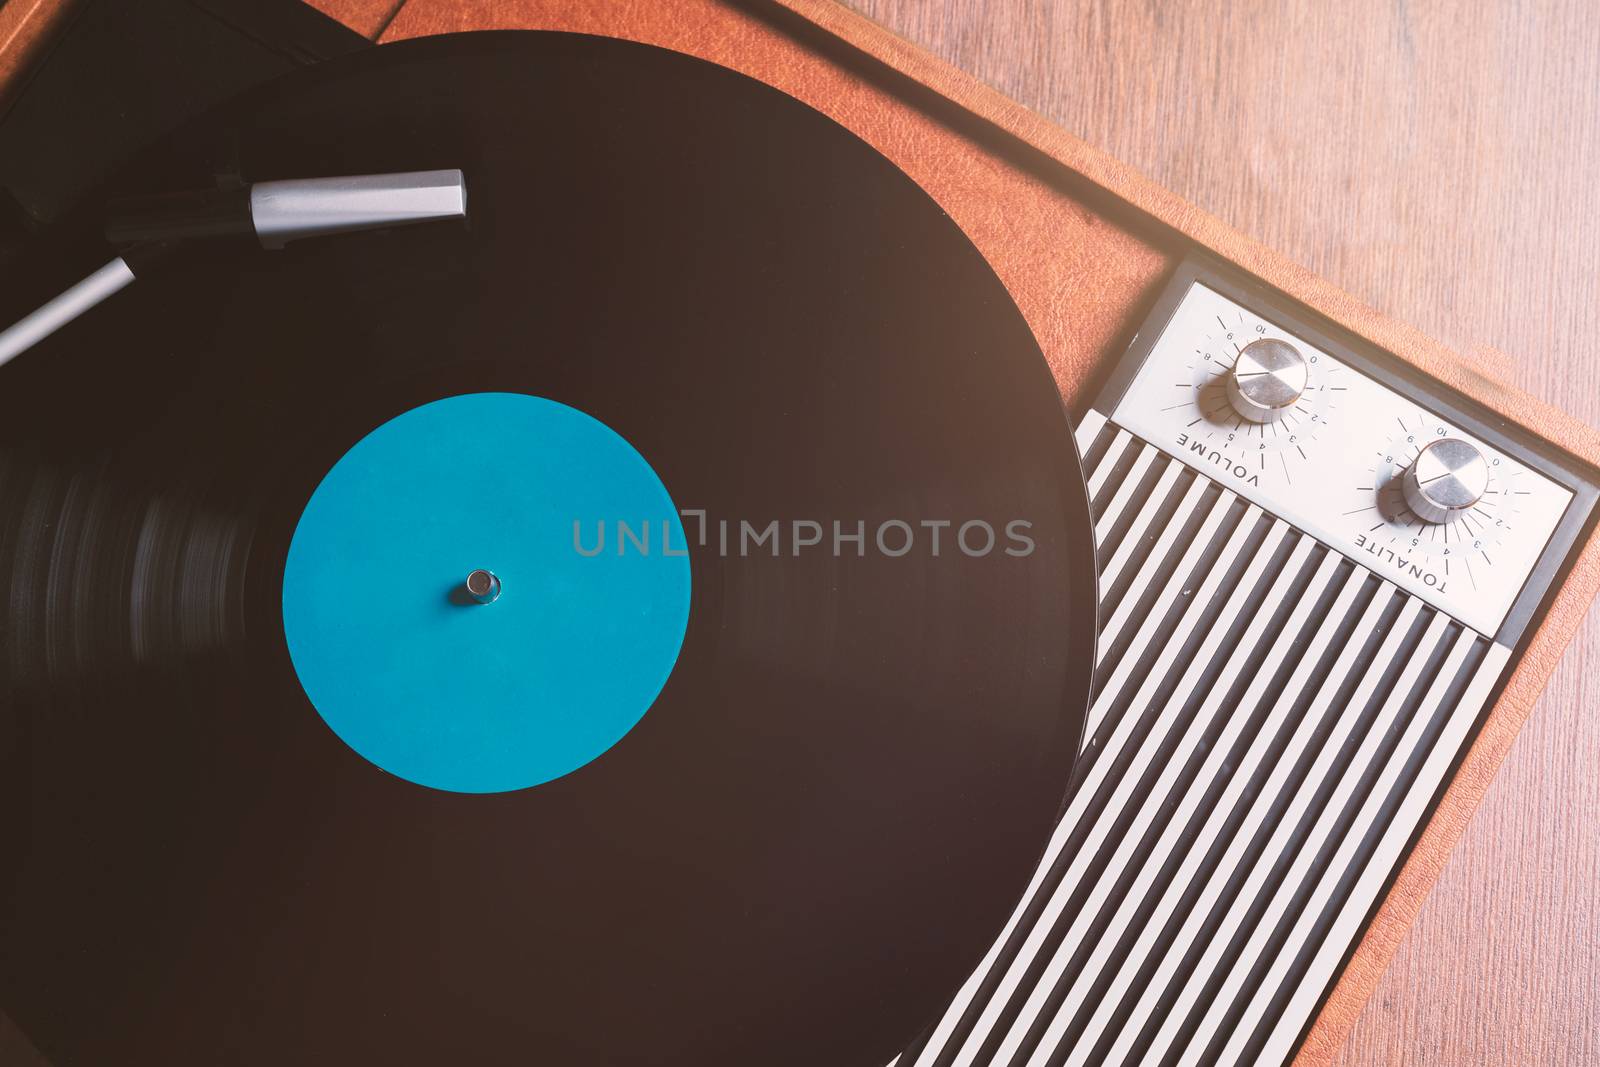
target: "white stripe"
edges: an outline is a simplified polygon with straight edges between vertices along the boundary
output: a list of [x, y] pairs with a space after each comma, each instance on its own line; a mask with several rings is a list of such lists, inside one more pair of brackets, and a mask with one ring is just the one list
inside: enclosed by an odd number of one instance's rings
[[[1097, 826], [1103, 839], [1118, 818], [1132, 808], [1136, 815], [1070, 926], [1000, 1047], [999, 1062], [1014, 1057], [1115, 884], [1133, 858], [1133, 851], [1175, 791], [1177, 778], [1193, 754], [1217, 710], [1263, 639], [1263, 633], [1285, 600], [1315, 542], [1299, 536], [1290, 557], [1272, 579], [1271, 588], [1243, 634], [1235, 640], [1227, 626], [1215, 626], [1197, 652], [1124, 777], [1126, 803], [1112, 802], [1100, 815]], [[1134, 791], [1175, 728], [1175, 720], [1198, 689], [1200, 675], [1211, 665], [1224, 639], [1232, 643], [1232, 652], [1171, 754], [1165, 759], [1156, 782], [1145, 792]], [[1220, 617], [1237, 618], [1256, 583], [1272, 576], [1266, 572], [1278, 539], [1271, 535], [1252, 561], [1250, 573], [1261, 577], [1236, 584]], [[1290, 647], [1290, 642], [1272, 642], [1267, 660], [1253, 676], [1247, 694], [1231, 724], [1236, 732]], [[1317, 597], [1309, 593], [1296, 604], [1286, 629], [1297, 634]], [[1313, 579], [1320, 591], [1339, 561], [1329, 553]], [[1140, 857], [1143, 863], [1163, 859], [1170, 844]], [[1047, 1062], [1053, 1050], [1041, 1045], [1030, 1062]], [[1069, 1012], [1056, 1031], [1052, 1043], [1071, 1020]], [[1068, 894], [1077, 886], [1063, 882], [1057, 893]], [[1100, 942], [1114, 941], [1117, 933], [1108, 931]], [[1177, 831], [1169, 822], [1163, 840]], [[1189, 792], [1191, 806], [1197, 794]]]
[[1094, 537], [1097, 546], [1102, 542], [1139, 486], [1150, 466], [1160, 453], [1152, 446], [1144, 445], [1137, 458], [1099, 519], [1095, 523]]
[[[1215, 872], [1140, 996], [1106, 1058], [1110, 1064], [1123, 1061], [1196, 934], [1199, 925], [1215, 903], [1249, 841], [1255, 837], [1291, 771], [1301, 757], [1338, 692], [1347, 683], [1358, 657], [1394, 596], [1394, 588], [1384, 583], [1375, 593], [1342, 652], [1235, 833]], [[1265, 727], [1256, 745], [1241, 763], [1241, 769], [1217, 803], [1196, 842], [1130, 954], [1119, 984], [1125, 987], [1142, 965], [1181, 897], [1191, 888], [1196, 871], [1246, 788], [1270, 738]], [[1342, 708], [1345, 721], [1336, 727], [1324, 751], [1336, 751], [1358, 717], [1382, 673], [1381, 651], [1349, 702]], [[1421, 606], [1414, 600], [1395, 626], [1402, 634]], [[1359, 587], [1369, 572], [1357, 567], [1350, 581]], [[1121, 990], [1106, 998], [1107, 1008], [1114, 1007], [1121, 995]], [[1086, 1035], [1082, 1047], [1087, 1051], [1094, 1041]]]
[[[1282, 984], [1300, 949], [1308, 943], [1312, 930], [1330, 903], [1331, 897], [1365, 839], [1363, 828], [1375, 825], [1381, 807], [1388, 801], [1397, 781], [1460, 672], [1461, 666], [1479, 636], [1466, 628], [1457, 639], [1443, 665], [1357, 815], [1356, 819], [1249, 1003], [1224, 1050], [1223, 1059], [1239, 1056]], [[1387, 875], [1399, 851], [1415, 827], [1415, 817], [1401, 826], [1391, 825], [1383, 840], [1392, 844], [1393, 852], [1386, 862], [1380, 862], [1380, 847], [1360, 878], [1375, 889]], [[1317, 968], [1311, 967], [1299, 991], [1311, 988], [1319, 995], [1329, 974], [1317, 975]], [[1475, 716], [1475, 705], [1470, 711], [1455, 710], [1456, 720], [1469, 723]], [[1363, 916], [1373, 899], [1364, 897], [1358, 913], [1345, 910], [1345, 915]], [[1337, 940], [1341, 958], [1355, 924], [1349, 933]], [[1418, 818], [1426, 802], [1423, 798], [1415, 810]], [[1335, 928], [1323, 948], [1334, 942]], [[1430, 786], [1423, 797], [1431, 797], [1434, 789]]]
[[[1077, 825], [1132, 731], [1140, 709], [1145, 708], [1174, 665], [1182, 643], [1168, 641], [1132, 701], [1130, 712], [1118, 722], [1104, 750], [1090, 767], [1063, 817], [1064, 824]], [[1054, 894], [1004, 975], [954, 1062], [955, 1067], [969, 1067], [999, 1015], [1013, 994], [1046, 934], [1059, 918], [1066, 894]], [[1251, 504], [1197, 594], [1189, 599], [1178, 622], [1178, 631], [1208, 603], [1255, 526], [1260, 510]], [[1101, 718], [1131, 673], [1139, 656], [1131, 653], [1125, 657], [1095, 703]], [[1091, 856], [1096, 843], [1092, 836], [1073, 856], [1067, 878], [1075, 881]], [[1121, 807], [1133, 778], [1124, 775], [1107, 806]], [[1148, 615], [1139, 636], [1150, 639], [1165, 613], [1159, 610]], [[1288, 529], [1285, 523], [1275, 522], [1267, 540], [1274, 545]], [[1179, 582], [1165, 592], [1171, 594]]]
[[1090, 408], [1073, 432], [1080, 455], [1086, 454], [1102, 428], [1107, 423], [1107, 417], [1096, 409]]
[[1157, 483], [1134, 518], [1122, 542], [1100, 572], [1100, 588], [1102, 592], [1114, 585], [1121, 571], [1145, 537], [1152, 522], [1159, 512], [1180, 472], [1185, 469], [1183, 464], [1169, 461]]
[[[1102, 626], [1097, 649], [1097, 665], [1116, 639], [1122, 628], [1131, 618], [1146, 589], [1159, 570], [1159, 563], [1164, 559], [1193, 512], [1197, 509], [1209, 483], [1206, 479], [1196, 478], [1179, 506], [1178, 511], [1167, 525], [1147, 558], [1147, 564], [1138, 570], [1111, 618]], [[1208, 544], [1216, 526], [1227, 510], [1221, 505], [1233, 496], [1225, 490], [1220, 501], [1214, 506], [1207, 519], [1190, 544], [1191, 553], [1195, 544]], [[1180, 567], [1175, 580], [1180, 580], [1184, 570]], [[1102, 588], [1108, 583], [1103, 579]]]
[[[1441, 613], [1435, 613], [1416, 652], [1408, 660], [1394, 688], [1317, 819], [1304, 845], [1297, 851], [1288, 871], [1271, 891], [1271, 900], [1178, 1061], [1184, 1067], [1198, 1064], [1266, 943], [1298, 888], [1305, 883], [1311, 866], [1327, 841], [1359, 781], [1411, 695], [1417, 678], [1451, 621]], [[1260, 883], [1279, 857], [1294, 826], [1286, 819], [1259, 860], [1250, 885], [1239, 895], [1211, 948], [1219, 951], [1225, 947], [1250, 903], [1256, 902], [1263, 889]], [[1176, 1008], [1161, 1031], [1171, 1041], [1169, 1030], [1176, 1030], [1184, 1020]], [[1212, 973], [1215, 961], [1202, 968], [1202, 973]]]
[[1416, 826], [1421, 822], [1432, 799], [1511, 655], [1509, 647], [1494, 643], [1489, 650], [1397, 814], [1395, 820], [1362, 875], [1309, 970], [1263, 1050], [1267, 1063], [1286, 1058], [1314, 1005], [1348, 947]]
[[[1198, 534], [1188, 547], [1171, 577], [1140, 621], [1140, 625], [1122, 658], [1111, 673], [1091, 707], [1087, 718], [1086, 731], [1091, 738], [1136, 667], [1144, 649], [1154, 639], [1157, 629], [1177, 597], [1191, 593], [1184, 585], [1193, 572], [1219, 525], [1236, 498], [1225, 491], [1217, 500]], [[1217, 560], [1204, 580], [1202, 588], [1212, 590], [1225, 575], [1228, 566], [1240, 550], [1242, 539], [1256, 524], [1262, 512], [1256, 505], [1249, 504], [1224, 549], [1224, 557]], [[1100, 634], [1099, 647], [1103, 650], [1115, 640], [1116, 632], [1109, 626]], [[1201, 597], [1188, 595], [1186, 614]], [[1118, 631], [1125, 620], [1114, 616], [1113, 621]], [[1175, 651], [1169, 646], [1165, 654], [1169, 656]]]
[[[1194, 570], [1211, 540], [1215, 530], [1236, 498], [1225, 492], [1215, 503], [1200, 532], [1185, 552], [1171, 581], [1162, 588], [1151, 608], [1143, 617], [1126, 652], [1089, 708], [1087, 730], [1091, 735], [1095, 732], [1138, 665], [1144, 650], [1153, 640], [1165, 617], [1180, 594], [1188, 594], [1183, 582]], [[1244, 540], [1254, 528], [1262, 512], [1254, 505], [1247, 505], [1237, 525], [1225, 543], [1221, 553], [1202, 582], [1199, 595], [1188, 597], [1178, 621], [1179, 629], [1198, 603], [1209, 598], [1242, 548]], [[1119, 751], [1138, 716], [1130, 714], [1123, 717], [1102, 746], [1104, 752], [1089, 773], [1095, 782], [1106, 772], [1105, 758]], [[1177, 649], [1169, 642], [1146, 681], [1147, 689], [1158, 673], [1168, 669]]]
[[1096, 498], [1124, 452], [1133, 442], [1131, 435], [1125, 430], [1118, 429], [1104, 456], [1100, 460], [1087, 483], [1088, 494], [1092, 502]]
[[[1118, 970], [1067, 1059], [1068, 1067], [1082, 1066], [1107, 1021], [1107, 1013], [1118, 1004], [1147, 953], [1149, 943], [1161, 929], [1214, 838], [1216, 829], [1231, 811], [1289, 710], [1300, 697], [1311, 673], [1336, 635], [1366, 577], [1366, 571], [1354, 567], [1288, 682], [1282, 690], [1232, 777], [1210, 812], [1205, 828], [1197, 835], [1163, 897], [1142, 928], [1142, 938]], [[1040, 1049], [1050, 1049], [1060, 1040], [1138, 909], [1151, 893], [1151, 882], [1175, 849], [1212, 780], [1219, 774], [1246, 720], [1276, 666], [1268, 664], [1258, 674], [1251, 693], [1229, 719], [1120, 908], [1097, 945], [1044, 1036]], [[1305, 616], [1335, 575], [1342, 558], [1329, 551], [1286, 633], [1298, 633]]]

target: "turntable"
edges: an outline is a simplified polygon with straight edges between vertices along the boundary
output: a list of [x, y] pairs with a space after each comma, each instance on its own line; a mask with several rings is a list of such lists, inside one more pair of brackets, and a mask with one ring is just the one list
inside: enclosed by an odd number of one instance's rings
[[[0, 161], [24, 228], [5, 323], [49, 306], [1, 373], [8, 582], [7, 907], [0, 1003], [47, 1062], [890, 1063], [902, 1066], [1320, 1062], [1329, 1056], [1437, 872], [1425, 860], [1452, 840], [1595, 590], [1596, 435], [1505, 390], [993, 93], [831, 4], [485, 5], [409, 0], [389, 18], [333, 0], [318, 5], [382, 47], [300, 12], [267, 24], [227, 3], [161, 33], [227, 36], [239, 62], [147, 105], [94, 144]], [[104, 3], [35, 17], [7, 54], [39, 75], [13, 83], [1, 137], [98, 109], [51, 82], [137, 30], [126, 9]], [[282, 197], [326, 204], [371, 185], [457, 192], [413, 226], [390, 215], [271, 235]], [[64, 305], [49, 301], [103, 263], [129, 275]]]

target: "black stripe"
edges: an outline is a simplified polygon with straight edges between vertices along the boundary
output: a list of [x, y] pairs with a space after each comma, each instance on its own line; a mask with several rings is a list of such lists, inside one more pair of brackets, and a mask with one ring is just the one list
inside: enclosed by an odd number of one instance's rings
[[[1229, 766], [1238, 766], [1252, 777], [1197, 868], [1188, 888], [1182, 894], [1123, 997], [1112, 1010], [1112, 1018], [1094, 1047], [1090, 1062], [1105, 1062], [1111, 1047], [1130, 1020], [1130, 1016], [1171, 949], [1234, 838], [1287, 748], [1294, 731], [1294, 723], [1285, 723], [1254, 768], [1242, 768], [1246, 747], [1243, 736], [1229, 754]], [[1406, 601], [1389, 590], [1387, 604], [1350, 668], [1349, 674], [1306, 743], [1306, 749], [1286, 778], [1282, 796], [1293, 797], [1358, 688], [1375, 663]], [[1148, 1048], [1156, 1027], [1150, 1027], [1148, 1036], [1143, 1033], [1135, 1048]], [[1214, 798], [1227, 786], [1225, 781], [1207, 792]], [[1278, 820], [1270, 810], [1266, 817], [1276, 825]], [[1251, 862], [1247, 852], [1241, 862]], [[1201, 806], [1210, 814], [1210, 804]]]
[[1091, 509], [1093, 520], [1097, 523], [1106, 510], [1121, 484], [1127, 477], [1140, 455], [1153, 448], [1138, 438], [1132, 438], [1114, 463], [1108, 476], [1091, 500]]
[[[1180, 466], [1180, 472], [1165, 499], [1159, 503], [1156, 513], [1116, 579], [1109, 585], [1102, 580], [1100, 591], [1100, 616], [1103, 621], [1116, 612], [1128, 590], [1139, 575], [1148, 575], [1147, 589], [1160, 589], [1179, 560], [1222, 491], [1210, 482], [1197, 498], [1197, 505], [1191, 514], [1181, 516], [1183, 527], [1174, 538], [1167, 553], [1159, 560], [1152, 559], [1153, 550], [1161, 535], [1180, 519], [1179, 508], [1199, 477], [1191, 470]], [[1107, 562], [1111, 554], [1102, 547], [1099, 559]]]
[[[1365, 829], [1363, 842], [1345, 869], [1336, 888], [1269, 1005], [1245, 1049], [1244, 1062], [1256, 1062], [1290, 999], [1303, 983], [1333, 924], [1349, 901], [1355, 885], [1371, 863], [1374, 852], [1394, 822], [1395, 815], [1460, 704], [1465, 693], [1488, 653], [1490, 641], [1479, 639], [1469, 651], [1415, 749], [1408, 756], [1402, 772], [1374, 820]], [[1385, 879], [1385, 884], [1364, 917], [1359, 929], [1365, 929], [1386, 896], [1387, 888], [1410, 852], [1422, 824], [1408, 831], [1408, 842]], [[1335, 971], [1329, 976], [1319, 1004], [1339, 978], [1355, 946], [1353, 938]], [[1307, 1018], [1293, 1047], [1297, 1048], [1316, 1014], [1312, 1012]], [[1451, 629], [1451, 644], [1461, 631]]]
[[[1235, 932], [1224, 955], [1228, 962], [1208, 983], [1207, 994], [1193, 1007], [1182, 1031], [1186, 1045], [1217, 995], [1223, 979], [1240, 966], [1250, 967], [1201, 1059], [1214, 1062], [1238, 1023], [1250, 999], [1285, 941], [1376, 781], [1452, 643], [1451, 627], [1447, 627], [1433, 647], [1418, 646], [1409, 659], [1422, 654], [1427, 660], [1411, 691], [1402, 695], [1397, 713], [1366, 766], [1354, 766], [1353, 760], [1375, 723], [1370, 723], [1349, 738], [1337, 762], [1342, 765], [1322, 783], [1315, 798], [1294, 831], [1294, 846], [1280, 854], [1266, 881], [1269, 886], [1282, 886], [1292, 864], [1303, 852], [1312, 830], [1320, 819], [1337, 785], [1352, 773], [1360, 776], [1317, 853], [1303, 881], [1294, 888], [1288, 904], [1269, 936], [1260, 956], [1253, 961], [1240, 958], [1276, 892], [1266, 892], [1253, 902], [1244, 924]], [[1432, 623], [1432, 611], [1419, 614], [1418, 625]], [[1179, 1051], [1176, 1044], [1168, 1059], [1175, 1059]]]
[[1160, 480], [1170, 468], [1183, 469], [1183, 465], [1167, 456], [1158, 454], [1143, 477], [1117, 519], [1097, 542], [1097, 558], [1102, 568], [1116, 552], [1144, 506], [1153, 494]]
[[[1306, 783], [1313, 765], [1334, 730], [1353, 693], [1353, 687], [1336, 702], [1288, 776], [1288, 786], [1271, 801], [1270, 807], [1217, 898], [1134, 1042], [1130, 1061], [1140, 1060], [1149, 1049], [1183, 989], [1190, 983], [1197, 965], [1241, 891], [1294, 798]], [[1374, 656], [1366, 671], [1354, 676], [1356, 686], [1364, 675], [1375, 669], [1382, 673], [1347, 741], [1332, 765], [1329, 779], [1317, 786], [1321, 798], [1313, 797], [1313, 811], [1355, 753], [1355, 746], [1394, 686], [1411, 651], [1420, 640], [1428, 618], [1420, 613], [1386, 663], [1380, 653], [1405, 601], [1397, 596], [1373, 636]], [[1215, 973], [1198, 978], [1206, 984], [1198, 1003], [1204, 1007], [1215, 993], [1230, 962], [1225, 956]], [[1186, 916], [1175, 914], [1158, 943], [1170, 946]], [[1229, 844], [1219, 839], [1204, 863], [1209, 871], [1215, 870]], [[1289, 840], [1285, 855], [1290, 855], [1303, 844], [1304, 828]], [[1271, 771], [1264, 766], [1258, 769], [1252, 783], [1258, 789]], [[1257, 901], [1254, 918], [1247, 914], [1245, 923], [1252, 926], [1266, 904]], [[1180, 1049], [1194, 1030], [1190, 1027], [1187, 1034], [1180, 1032]]]
[[[1103, 1003], [1108, 988], [1125, 968], [1135, 942], [1143, 934], [1159, 901], [1168, 893], [1178, 870], [1189, 857], [1224, 793], [1239, 775], [1249, 775], [1251, 780], [1225, 818], [1218, 835], [1226, 848], [1325, 682], [1379, 585], [1371, 578], [1359, 590], [1317, 662], [1308, 671], [1303, 687], [1258, 761], [1248, 766], [1243, 762], [1277, 700], [1277, 691], [1299, 665], [1298, 657], [1287, 657], [1277, 685], [1269, 686], [1211, 780], [1172, 852], [1165, 857], [1147, 896], [1140, 903], [1111, 955], [1116, 964], [1107, 967], [1091, 986], [1050, 1061], [1055, 1065], [1062, 1063], [1094, 1016], [1113, 1009], [1104, 1031], [1097, 1040], [1092, 1062], [1104, 1061], [1165, 952], [1158, 938], [1135, 980], [1115, 1006]], [[1308, 618], [1304, 633], [1313, 639], [1349, 579], [1354, 565], [1341, 561]], [[1175, 938], [1181, 915], [1188, 915], [1221, 855], [1215, 844], [1193, 873], [1189, 889], [1178, 901], [1167, 927]], [[1216, 737], [1237, 712], [1226, 703], [1219, 707], [1212, 731], [1194, 757], [1198, 765], [1210, 753]]]
[[1115, 437], [1117, 429], [1108, 419], [1102, 425], [1099, 431], [1081, 457], [1081, 466], [1084, 472], [1092, 472], [1097, 468], [1101, 460], [1108, 451], [1111, 443]]

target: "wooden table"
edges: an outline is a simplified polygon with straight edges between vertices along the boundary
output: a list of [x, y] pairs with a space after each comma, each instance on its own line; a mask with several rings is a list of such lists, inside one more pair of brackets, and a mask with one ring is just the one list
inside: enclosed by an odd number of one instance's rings
[[[1219, 2], [1190, 4], [1122, 0], [846, 0], [851, 4], [1380, 309], [1472, 355], [1494, 373], [1600, 427], [1600, 7], [1591, 0], [1439, 0], [1415, 6], [1370, 0], [1318, 3]], [[1341, 1067], [1600, 1064], [1600, 680], [1600, 612], [1592, 611], [1340, 1058]]]

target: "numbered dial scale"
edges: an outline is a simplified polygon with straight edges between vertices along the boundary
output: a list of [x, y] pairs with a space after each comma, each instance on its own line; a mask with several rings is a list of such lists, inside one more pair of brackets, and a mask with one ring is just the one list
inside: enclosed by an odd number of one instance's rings
[[1133, 348], [1149, 347], [1112, 411], [1110, 420], [1490, 637], [1506, 619], [1573, 501], [1574, 492], [1469, 426], [1475, 419], [1449, 417], [1448, 405], [1411, 395], [1310, 329], [1220, 292], [1222, 286], [1197, 278], [1188, 284], [1153, 338], [1140, 336]]
[[1173, 383], [1172, 408], [1188, 416], [1185, 437], [1218, 452], [1246, 477], [1248, 472], [1259, 478], [1269, 466], [1287, 482], [1327, 428], [1338, 406], [1336, 395], [1347, 387], [1336, 382], [1338, 366], [1240, 306], [1218, 307], [1209, 320], [1197, 317], [1182, 379]]

